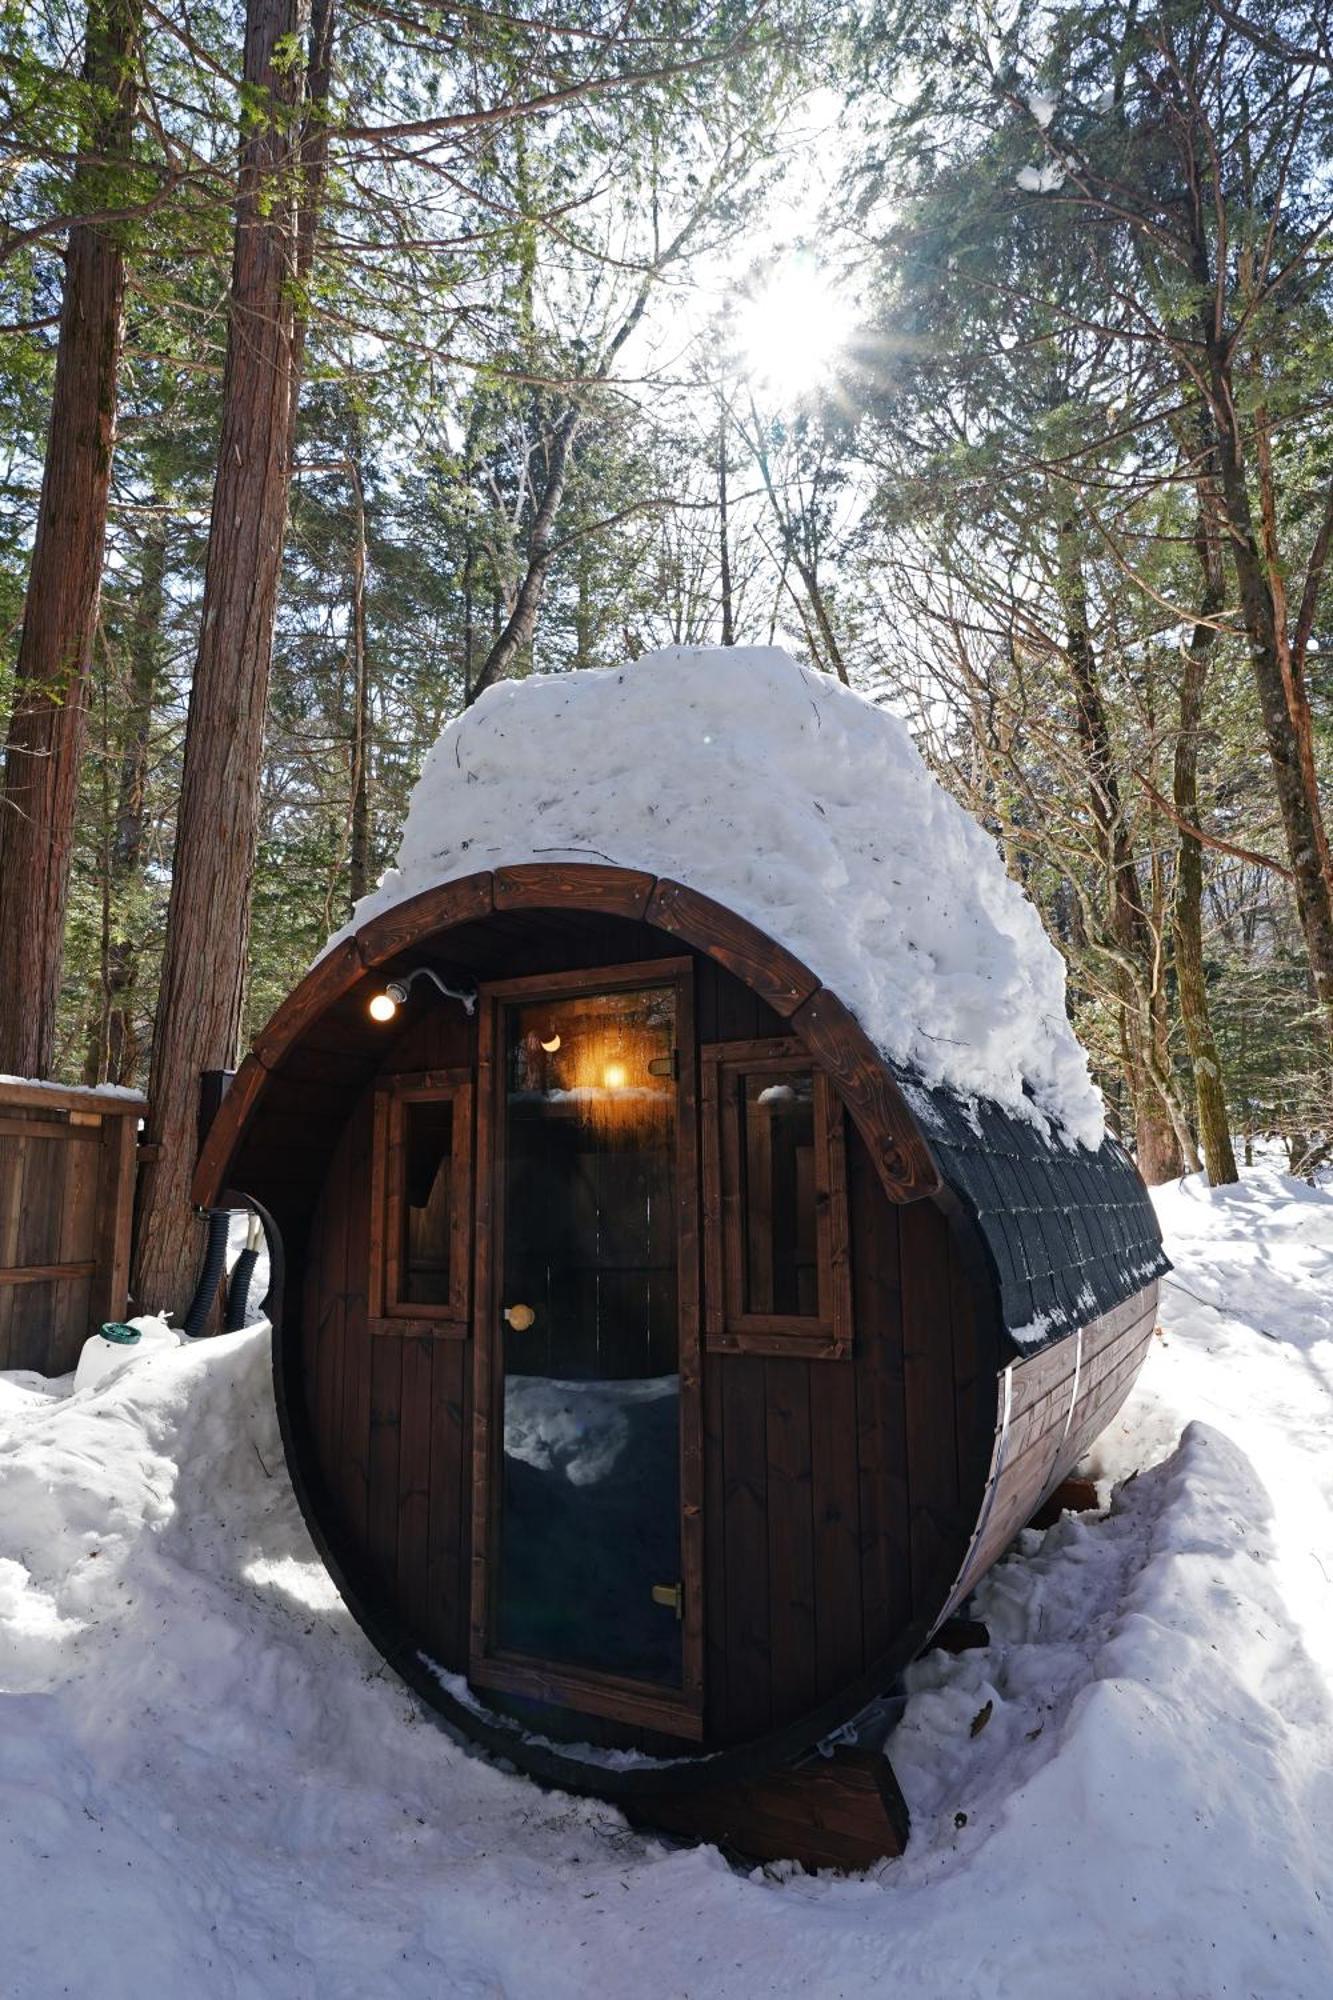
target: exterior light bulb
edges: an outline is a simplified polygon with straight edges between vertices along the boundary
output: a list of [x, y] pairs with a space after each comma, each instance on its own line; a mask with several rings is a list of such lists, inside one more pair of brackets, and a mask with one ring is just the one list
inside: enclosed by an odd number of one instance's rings
[[398, 1010], [398, 1002], [391, 993], [386, 991], [373, 996], [369, 1003], [369, 1011], [371, 1018], [380, 1023], [388, 1022], [393, 1018]]

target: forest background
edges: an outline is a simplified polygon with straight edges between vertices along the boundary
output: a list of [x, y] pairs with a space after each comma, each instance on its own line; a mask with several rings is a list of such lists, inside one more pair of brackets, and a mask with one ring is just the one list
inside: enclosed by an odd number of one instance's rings
[[781, 643], [903, 715], [939, 778], [987, 825], [1068, 962], [1071, 1008], [1119, 1129], [1152, 1181], [1204, 1162], [1217, 1182], [1263, 1137], [1311, 1174], [1333, 1146], [1333, 868], [1323, 804], [1333, 749], [1333, 324], [1333, 9], [1271, 0], [991, 6], [960, 0], [418, 6], [414, 0], [89, 0], [0, 6], [0, 708], [9, 725], [0, 816], [0, 1071], [150, 1088], [137, 1291], [184, 1298], [198, 1245], [186, 1197], [199, 1071], [226, 1066], [393, 857], [411, 787], [439, 727], [502, 677], [616, 666], [661, 643]]

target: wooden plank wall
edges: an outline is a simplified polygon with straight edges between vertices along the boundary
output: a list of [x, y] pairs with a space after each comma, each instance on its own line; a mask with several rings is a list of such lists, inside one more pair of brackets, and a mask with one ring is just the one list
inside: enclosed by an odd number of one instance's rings
[[[940, 1600], [958, 1568], [975, 1520], [993, 1423], [994, 1377], [979, 1369], [975, 1300], [961, 1273], [948, 1217], [927, 1203], [898, 1206], [887, 1199], [859, 1135], [848, 1121], [847, 1156], [853, 1283], [854, 1352], [851, 1361], [708, 1353], [704, 1361], [705, 1563], [708, 1741], [741, 1740], [794, 1719], [856, 1680], [888, 1649], [922, 1603]], [[761, 1001], [713, 965], [701, 962], [696, 975], [700, 1043], [781, 1035], [784, 1025]]]
[[1009, 1426], [1000, 1474], [983, 1530], [952, 1598], [955, 1605], [963, 1599], [1031, 1518], [1047, 1494], [1070, 1472], [1128, 1395], [1150, 1344], [1156, 1320], [1158, 1286], [1156, 1281], [1083, 1329], [1081, 1342], [1073, 1335], [1012, 1368]]
[[[466, 1630], [472, 1341], [451, 1335], [372, 1332], [369, 1292], [373, 1115], [372, 1088], [366, 1087], [334, 1151], [306, 1253], [303, 1336], [306, 1406], [318, 1477], [336, 1552], [353, 1577], [400, 1620], [431, 1655], [450, 1668], [461, 1669], [466, 1659]], [[470, 1064], [475, 1057], [475, 1030], [457, 1007], [432, 1009], [393, 1047], [386, 1074]]]
[[[994, 1426], [995, 1376], [979, 1368], [973, 1296], [959, 1273], [949, 1218], [931, 1205], [889, 1203], [857, 1131], [847, 1122], [847, 1163], [853, 1278], [854, 1357], [840, 1360], [706, 1353], [703, 1368], [705, 1672], [708, 1741], [740, 1741], [795, 1719], [856, 1680], [889, 1647], [923, 1602], [937, 1603], [958, 1571], [976, 1520]], [[305, 1261], [304, 1370], [312, 1442], [339, 1558], [381, 1609], [389, 1609], [446, 1668], [464, 1670], [470, 1518], [472, 1340], [370, 1333], [367, 1292], [372, 1092], [367, 1088], [333, 1155]], [[700, 1044], [783, 1034], [785, 1024], [759, 999], [719, 967], [699, 961], [695, 990]], [[396, 1043], [389, 1068], [402, 1072], [474, 1061], [474, 1031], [458, 1008], [439, 1007]]]
[[0, 1368], [62, 1374], [75, 1367], [83, 1343], [105, 1320], [122, 1319], [127, 1309], [130, 1239], [141, 1102], [82, 1090], [40, 1089], [19, 1083], [0, 1085]]

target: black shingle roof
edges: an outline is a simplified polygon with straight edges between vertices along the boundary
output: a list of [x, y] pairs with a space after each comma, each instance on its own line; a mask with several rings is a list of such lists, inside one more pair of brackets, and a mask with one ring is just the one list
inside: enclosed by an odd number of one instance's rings
[[1108, 1134], [1097, 1152], [1048, 1137], [1037, 1122], [1024, 1119], [987, 1100], [964, 1099], [948, 1088], [926, 1086], [917, 1078], [901, 1072], [897, 1078], [945, 1179], [976, 1219], [997, 1277], [1003, 1322], [1016, 1354], [1031, 1354], [1117, 1306], [1170, 1267], [1151, 1200], [1129, 1156]]

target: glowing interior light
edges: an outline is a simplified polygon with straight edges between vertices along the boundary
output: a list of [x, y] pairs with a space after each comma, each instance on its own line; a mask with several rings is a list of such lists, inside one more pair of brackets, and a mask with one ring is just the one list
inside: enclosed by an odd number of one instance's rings
[[392, 1019], [397, 1011], [397, 1003], [389, 993], [384, 992], [374, 995], [369, 1003], [369, 1013], [376, 1022], [386, 1022]]
[[558, 1052], [561, 1047], [561, 1038], [559, 1033], [554, 1033], [550, 1039], [541, 1041], [540, 1047], [547, 1053], [552, 1054]]
[[609, 1090], [618, 1090], [624, 1088], [628, 1081], [628, 1073], [625, 1065], [620, 1062], [611, 1062], [606, 1065], [603, 1074], [603, 1080], [605, 1087]]

